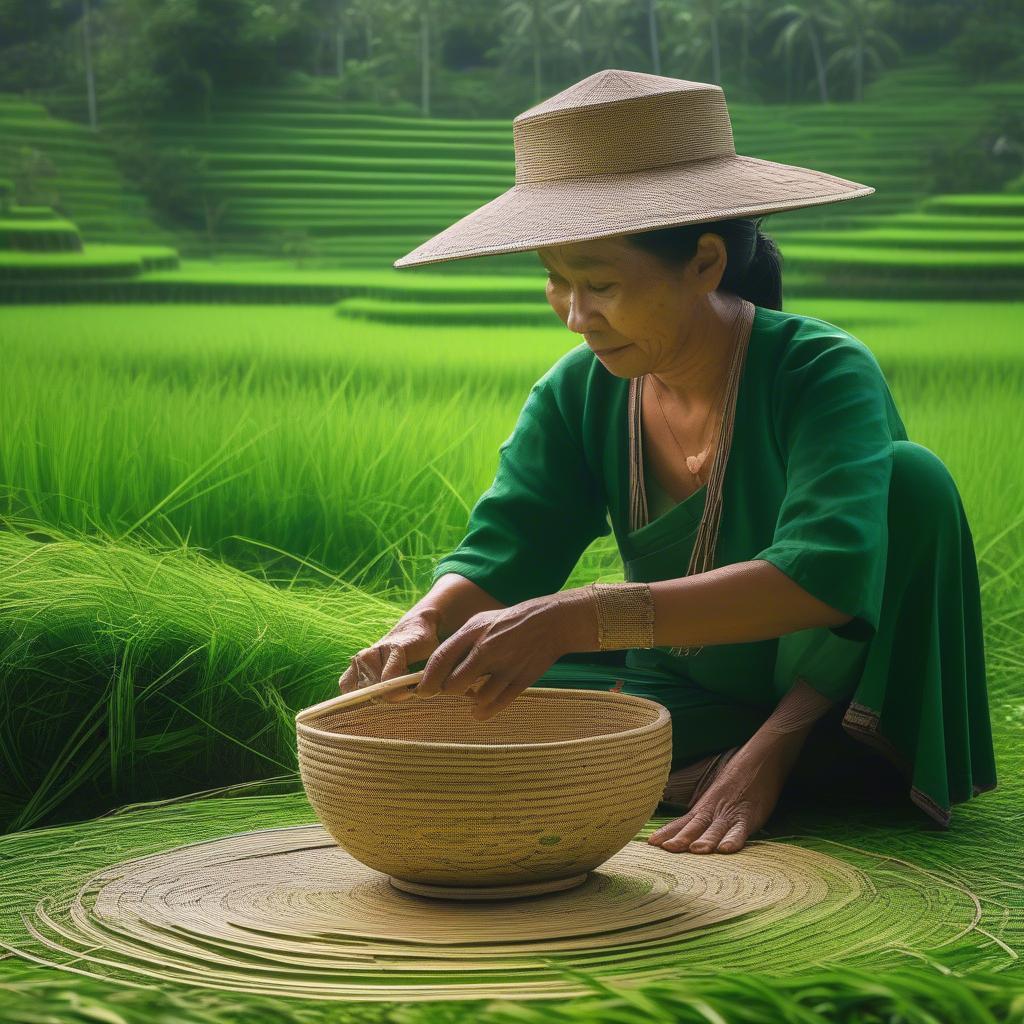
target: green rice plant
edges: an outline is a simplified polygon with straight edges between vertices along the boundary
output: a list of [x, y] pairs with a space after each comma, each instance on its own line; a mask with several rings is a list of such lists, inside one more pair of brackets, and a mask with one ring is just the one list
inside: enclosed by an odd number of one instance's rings
[[52, 166], [55, 174], [46, 178], [46, 188], [58, 197], [60, 208], [90, 242], [127, 242], [168, 245], [174, 243], [173, 233], [155, 226], [146, 198], [123, 177], [117, 167], [107, 139], [98, 136], [78, 121], [77, 110], [72, 119], [56, 116], [41, 103], [19, 96], [0, 94], [0, 177], [16, 177], [17, 152], [26, 147], [44, 154]]
[[88, 280], [134, 277], [150, 269], [170, 269], [177, 265], [177, 254], [173, 249], [141, 246], [90, 244], [79, 248], [50, 246], [53, 251], [23, 251], [17, 244], [8, 249], [0, 249], [0, 277], [6, 282]]
[[76, 224], [52, 214], [46, 219], [37, 216], [30, 218], [18, 215], [22, 208], [17, 208], [8, 214], [0, 217], [0, 248], [12, 250], [29, 251], [81, 251], [82, 243]]
[[20, 830], [51, 819], [57, 810], [79, 816], [108, 808], [119, 800], [165, 796], [215, 784], [294, 771], [294, 712], [336, 693], [336, 680], [368, 636], [385, 633], [402, 611], [391, 603], [340, 582], [330, 587], [273, 585], [206, 558], [191, 549], [163, 550], [138, 542], [89, 540], [36, 524], [8, 520], [0, 532], [0, 826]]
[[[558, 323], [552, 328], [460, 327], [394, 329], [388, 325], [338, 320], [330, 309], [301, 307], [176, 307], [172, 318], [160, 307], [10, 307], [0, 311], [6, 368], [0, 382], [0, 512], [117, 537], [141, 524], [164, 545], [188, 542], [239, 568], [294, 571], [301, 565], [292, 554], [372, 592], [392, 592], [410, 600], [428, 580], [435, 557], [461, 540], [470, 507], [493, 479], [498, 446], [509, 435], [530, 386], [577, 340]], [[850, 330], [874, 350], [887, 374], [912, 438], [932, 448], [952, 468], [979, 539], [1001, 531], [1024, 508], [1024, 477], [1014, 460], [1020, 446], [1014, 432], [1024, 370], [1015, 331], [1020, 305], [883, 303], [832, 300], [796, 307]], [[585, 553], [575, 581], [616, 570], [616, 551], [606, 536]], [[977, 450], [1005, 453], [1011, 469], [996, 475]], [[34, 386], [44, 372], [47, 388]]]
[[[1, 737], [4, 818], [21, 827], [117, 802], [291, 769], [292, 712], [328, 695], [351, 654], [379, 637], [422, 593], [436, 559], [460, 540], [471, 505], [493, 478], [497, 447], [511, 428], [528, 388], [558, 356], [565, 332], [494, 328], [483, 347], [475, 330], [393, 332], [372, 324], [338, 331], [327, 310], [263, 308], [251, 320], [234, 308], [180, 309], [172, 320], [148, 309], [90, 309], [5, 310], [8, 373], [0, 381], [0, 476], [9, 530], [0, 531], [4, 636]], [[932, 310], [912, 304], [834, 302], [814, 311], [874, 344], [912, 437], [941, 454], [958, 483], [975, 537], [984, 600], [992, 691], [1010, 696], [1021, 656], [1020, 568], [1024, 565], [1024, 480], [1015, 433], [1024, 366], [1011, 328], [1016, 307], [991, 307], [984, 318], [956, 303]], [[586, 550], [565, 586], [622, 578], [613, 536], [604, 536]], [[330, 623], [308, 611], [322, 601], [331, 609]], [[40, 680], [60, 681], [55, 695]], [[48, 388], [32, 386], [44, 371]]]
[[[472, 1001], [464, 1003], [327, 1005], [311, 1001], [231, 996], [203, 989], [125, 988], [27, 965], [15, 965], [0, 972], [0, 1022], [13, 1024], [233, 1024], [241, 1019], [282, 1024], [322, 1024], [327, 1021], [360, 1024], [648, 1024], [658, 1021], [676, 1024], [1019, 1024], [1024, 1017], [1024, 982], [1000, 974], [951, 977], [935, 971], [874, 972], [854, 969], [823, 969], [805, 977], [782, 981], [769, 976], [723, 974], [653, 982], [632, 989], [595, 980], [591, 996], [536, 1004], [501, 1001]], [[574, 978], [587, 979], [585, 972], [573, 972]]]
[[485, 303], [450, 303], [399, 301], [357, 297], [343, 300], [335, 306], [337, 315], [346, 320], [368, 320], [379, 323], [412, 325], [417, 326], [439, 324], [454, 326], [466, 323], [477, 327], [496, 326], [521, 327], [550, 325], [554, 315], [550, 306], [544, 301], [531, 304], [503, 302]]
[[[200, 182], [214, 202], [231, 199], [221, 231], [225, 244], [267, 249], [269, 232], [300, 220], [340, 252], [345, 237], [362, 234], [379, 224], [428, 237], [514, 183], [510, 125], [507, 120], [421, 119], [393, 111], [360, 109], [328, 99], [312, 87], [295, 86], [252, 90], [220, 100], [208, 123], [170, 115], [148, 125], [154, 145], [193, 148], [206, 159]], [[821, 210], [790, 211], [785, 225], [833, 232], [837, 225], [904, 210], [921, 198], [928, 145], [986, 117], [997, 102], [1022, 95], [964, 86], [947, 57], [910, 56], [901, 67], [880, 76], [861, 104], [729, 104], [738, 153], [756, 153], [764, 159], [816, 167], [873, 185], [878, 191], [867, 201]], [[32, 114], [20, 105], [9, 114], [23, 131], [31, 131]], [[116, 102], [107, 112], [107, 130], [116, 134], [119, 120]], [[387, 265], [369, 251], [364, 265]], [[863, 282], [862, 293], [873, 294], [873, 282]]]

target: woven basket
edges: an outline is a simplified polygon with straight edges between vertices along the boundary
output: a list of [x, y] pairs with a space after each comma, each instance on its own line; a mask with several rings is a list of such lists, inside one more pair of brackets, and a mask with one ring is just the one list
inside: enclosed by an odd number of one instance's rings
[[586, 880], [587, 873], [621, 850], [646, 823], [663, 795], [671, 764], [671, 724], [668, 710], [652, 700], [615, 692], [534, 687], [526, 690], [490, 720], [478, 721], [469, 714], [476, 702], [472, 696], [437, 694], [429, 698], [339, 708], [340, 696], [303, 710], [296, 717], [299, 766], [306, 793], [321, 822], [338, 844], [363, 864], [388, 875], [397, 887], [424, 895], [487, 899], [568, 889]]

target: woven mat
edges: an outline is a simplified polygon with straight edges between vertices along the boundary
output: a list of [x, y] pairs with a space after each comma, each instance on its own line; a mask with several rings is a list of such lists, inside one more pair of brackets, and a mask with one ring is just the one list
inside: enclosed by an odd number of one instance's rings
[[683, 968], [758, 969], [769, 947], [773, 962], [788, 948], [795, 965], [855, 959], [858, 951], [933, 949], [955, 940], [976, 926], [981, 909], [970, 893], [902, 862], [878, 857], [870, 870], [815, 849], [779, 842], [753, 841], [737, 854], [674, 854], [642, 842], [631, 842], [573, 891], [481, 904], [406, 894], [341, 850], [317, 823], [246, 832], [129, 860], [91, 874], [68, 900], [40, 900], [23, 918], [26, 929], [49, 954], [36, 961], [131, 983], [149, 984], [154, 979], [233, 991], [324, 999], [405, 1001], [412, 1000], [567, 997], [589, 991], [571, 976], [572, 967], [614, 974], [618, 981], [678, 975]]

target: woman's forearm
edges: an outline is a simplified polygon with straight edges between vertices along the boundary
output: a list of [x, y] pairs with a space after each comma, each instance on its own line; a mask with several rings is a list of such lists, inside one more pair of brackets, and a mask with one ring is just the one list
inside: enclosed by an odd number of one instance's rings
[[[778, 637], [803, 629], [844, 624], [852, 618], [815, 598], [772, 564], [762, 559], [732, 564], [691, 576], [649, 583], [654, 605], [654, 647], [693, 646], [751, 642]], [[571, 651], [598, 651], [596, 605], [584, 588], [562, 592], [547, 599], [562, 608], [567, 642]]]
[[479, 612], [507, 607], [469, 579], [456, 573], [446, 573], [440, 577], [431, 589], [406, 614], [426, 614], [434, 617], [437, 624], [439, 640], [443, 640], [457, 631], [470, 618]]
[[[654, 646], [691, 646], [751, 642], [780, 636], [802, 629], [843, 624], [852, 618], [818, 600], [769, 562], [758, 559], [729, 565], [696, 575], [649, 583], [654, 604]], [[439, 640], [449, 637], [477, 612], [507, 607], [470, 579], [453, 572], [442, 575], [431, 589], [407, 614], [423, 613], [436, 617]], [[572, 638], [571, 651], [598, 651], [596, 607], [586, 588], [576, 588], [540, 599], [559, 605], [565, 613], [567, 635]]]
[[770, 562], [762, 559], [737, 563], [687, 577], [650, 583], [655, 612], [654, 621], [655, 646], [697, 646], [758, 641], [778, 637], [802, 629], [845, 624], [852, 618], [815, 598]]

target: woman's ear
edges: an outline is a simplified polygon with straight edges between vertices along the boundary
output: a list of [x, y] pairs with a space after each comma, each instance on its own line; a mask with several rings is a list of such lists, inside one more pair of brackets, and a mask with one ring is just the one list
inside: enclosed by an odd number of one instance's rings
[[691, 274], [695, 285], [701, 292], [710, 293], [717, 289], [724, 275], [727, 264], [727, 252], [724, 240], [719, 234], [705, 231], [699, 238], [696, 252], [687, 265], [687, 272]]

